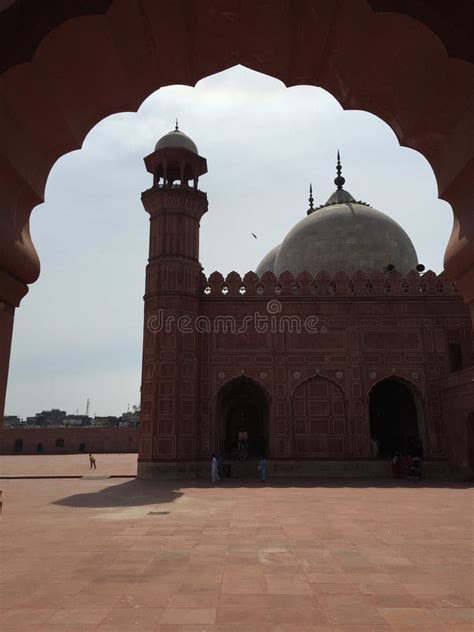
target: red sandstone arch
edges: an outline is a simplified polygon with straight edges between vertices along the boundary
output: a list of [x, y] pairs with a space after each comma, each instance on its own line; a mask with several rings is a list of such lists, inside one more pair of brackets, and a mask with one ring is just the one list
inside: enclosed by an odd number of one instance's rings
[[222, 414], [222, 409], [224, 402], [236, 386], [241, 385], [248, 386], [261, 396], [261, 403], [265, 409], [261, 411], [262, 418], [261, 429], [266, 442], [265, 451], [268, 451], [271, 443], [271, 434], [269, 426], [270, 420], [271, 402], [271, 398], [267, 388], [259, 381], [245, 374], [239, 373], [228, 379], [220, 386], [215, 397], [215, 413], [217, 436], [219, 448], [219, 453], [226, 453], [223, 449], [226, 432], [226, 425], [227, 421]]
[[445, 269], [474, 311], [474, 154], [474, 65], [449, 55], [440, 38], [449, 42], [449, 51], [463, 49], [460, 43], [455, 47], [452, 32], [441, 25], [429, 6], [423, 6], [413, 14], [430, 24], [439, 36], [421, 22], [400, 13], [376, 13], [371, 7], [390, 11], [382, 0], [317, 0], [258, 2], [209, 1], [169, 2], [154, 0], [103, 0], [97, 8], [94, 2], [83, 3], [82, 12], [93, 14], [66, 19], [76, 14], [71, 10], [56, 20], [46, 13], [54, 28], [39, 25], [31, 46], [31, 62], [28, 54], [12, 56], [0, 76], [0, 135], [2, 142], [0, 165], [0, 414], [3, 409], [14, 309], [39, 274], [39, 262], [29, 232], [29, 218], [32, 208], [43, 201], [46, 180], [53, 164], [64, 153], [79, 148], [91, 127], [110, 113], [136, 109], [147, 96], [161, 86], [179, 83], [194, 85], [199, 79], [239, 63], [282, 80], [287, 85], [307, 84], [324, 87], [347, 109], [364, 109], [380, 117], [392, 127], [402, 145], [418, 150], [430, 162], [437, 180], [440, 197], [452, 205], [455, 221], [445, 257]]
[[[418, 429], [419, 437], [422, 443], [425, 454], [430, 454], [431, 450], [430, 433], [426, 423], [427, 418], [425, 397], [419, 386], [409, 379], [397, 373], [389, 373], [377, 379], [369, 388], [367, 394], [367, 403], [369, 404], [372, 391], [382, 383], [392, 380], [397, 381], [404, 386], [411, 392], [416, 408]], [[370, 418], [369, 407], [367, 404], [367, 413], [369, 415], [368, 424], [370, 430]]]
[[424, 401], [424, 394], [422, 390], [419, 385], [412, 380], [396, 372], [388, 371], [382, 375], [378, 376], [376, 380], [370, 386], [367, 392], [367, 397], [369, 397], [371, 392], [376, 386], [382, 382], [390, 379], [394, 379], [398, 381], [410, 389], [414, 396], [419, 398], [422, 401]]

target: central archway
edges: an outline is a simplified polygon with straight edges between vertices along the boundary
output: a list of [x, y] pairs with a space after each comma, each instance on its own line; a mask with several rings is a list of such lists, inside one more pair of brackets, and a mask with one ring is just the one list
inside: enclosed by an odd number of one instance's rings
[[266, 454], [268, 450], [268, 397], [262, 386], [257, 382], [245, 376], [241, 376], [233, 379], [223, 386], [219, 392], [217, 400], [217, 411], [221, 439], [220, 444], [221, 454], [227, 458], [237, 458], [238, 452], [239, 432], [247, 435], [247, 454], [249, 458], [255, 458]]
[[369, 396], [369, 408], [371, 440], [377, 442], [378, 456], [382, 458], [392, 458], [395, 452], [408, 453], [419, 456], [423, 456], [423, 449], [420, 407], [416, 395], [407, 383], [396, 377], [389, 377], [377, 383], [371, 390]]

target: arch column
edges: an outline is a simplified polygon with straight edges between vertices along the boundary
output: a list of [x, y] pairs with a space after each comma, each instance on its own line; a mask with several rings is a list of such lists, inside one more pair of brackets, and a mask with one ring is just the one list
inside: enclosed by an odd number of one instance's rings
[[28, 291], [28, 285], [36, 281], [40, 272], [40, 263], [30, 235], [29, 220], [32, 208], [43, 200], [44, 183], [40, 184], [39, 179], [48, 173], [51, 164], [44, 165], [44, 169], [30, 169], [29, 180], [14, 161], [5, 159], [1, 154], [22, 154], [24, 148], [7, 127], [1, 124], [3, 111], [0, 107], [0, 128], [3, 132], [0, 153], [0, 430], [3, 425], [5, 403], [15, 310]]
[[474, 327], [474, 189], [473, 185], [474, 179], [474, 160], [473, 158], [460, 175], [455, 180], [453, 184], [441, 197], [451, 204], [454, 212], [453, 227], [449, 242], [446, 249], [444, 260], [444, 264], [447, 276], [455, 282], [458, 291], [470, 308], [472, 321]]
[[14, 308], [3, 301], [0, 305], [0, 429], [3, 425], [3, 420], [6, 394], [6, 390], [12, 338], [14, 317]]
[[13, 330], [15, 308], [19, 306], [21, 300], [28, 290], [28, 286], [15, 278], [0, 268], [0, 430], [3, 426], [3, 422], [7, 385]]

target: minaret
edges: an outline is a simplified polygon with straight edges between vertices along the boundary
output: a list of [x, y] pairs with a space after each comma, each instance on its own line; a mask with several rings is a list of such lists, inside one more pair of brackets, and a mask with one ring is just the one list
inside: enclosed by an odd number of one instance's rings
[[206, 160], [199, 155], [195, 143], [178, 129], [177, 120], [175, 129], [161, 138], [155, 146], [155, 151], [144, 159], [147, 170], [153, 175], [153, 186], [142, 194], [142, 202], [150, 217], [149, 259], [146, 269], [144, 335], [141, 396], [141, 412], [138, 474], [142, 476], [161, 476], [160, 462], [167, 464], [193, 460], [197, 453], [198, 378], [197, 337], [192, 325], [193, 320], [199, 313], [199, 299], [201, 268], [199, 260], [199, 234], [201, 218], [208, 208], [207, 194], [198, 190], [198, 178], [207, 172]]

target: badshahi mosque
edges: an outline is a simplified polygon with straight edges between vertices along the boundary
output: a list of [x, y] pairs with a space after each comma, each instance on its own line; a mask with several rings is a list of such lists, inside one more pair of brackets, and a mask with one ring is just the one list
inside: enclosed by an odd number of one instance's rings
[[[325, 203], [316, 207], [311, 190], [308, 209], [302, 209], [301, 219], [261, 261], [252, 272], [204, 275], [199, 257], [200, 220], [208, 210], [207, 194], [198, 188], [200, 178], [207, 172], [206, 158], [200, 156], [195, 142], [177, 128], [159, 139], [153, 152], [144, 159], [152, 186], [142, 194], [143, 205], [150, 218], [150, 238], [144, 302], [144, 331], [138, 473], [144, 477], [207, 476], [211, 454], [220, 454], [238, 476], [264, 454], [269, 461], [270, 475], [388, 476], [391, 458], [397, 450], [422, 455], [428, 473], [441, 473], [465, 459], [465, 443], [452, 410], [448, 387], [457, 371], [474, 363], [470, 311], [448, 278], [423, 269], [408, 233], [388, 215], [353, 196], [346, 188], [338, 153], [334, 191]], [[239, 451], [239, 440], [245, 436], [245, 455]], [[474, 442], [467, 450], [472, 459]]]

